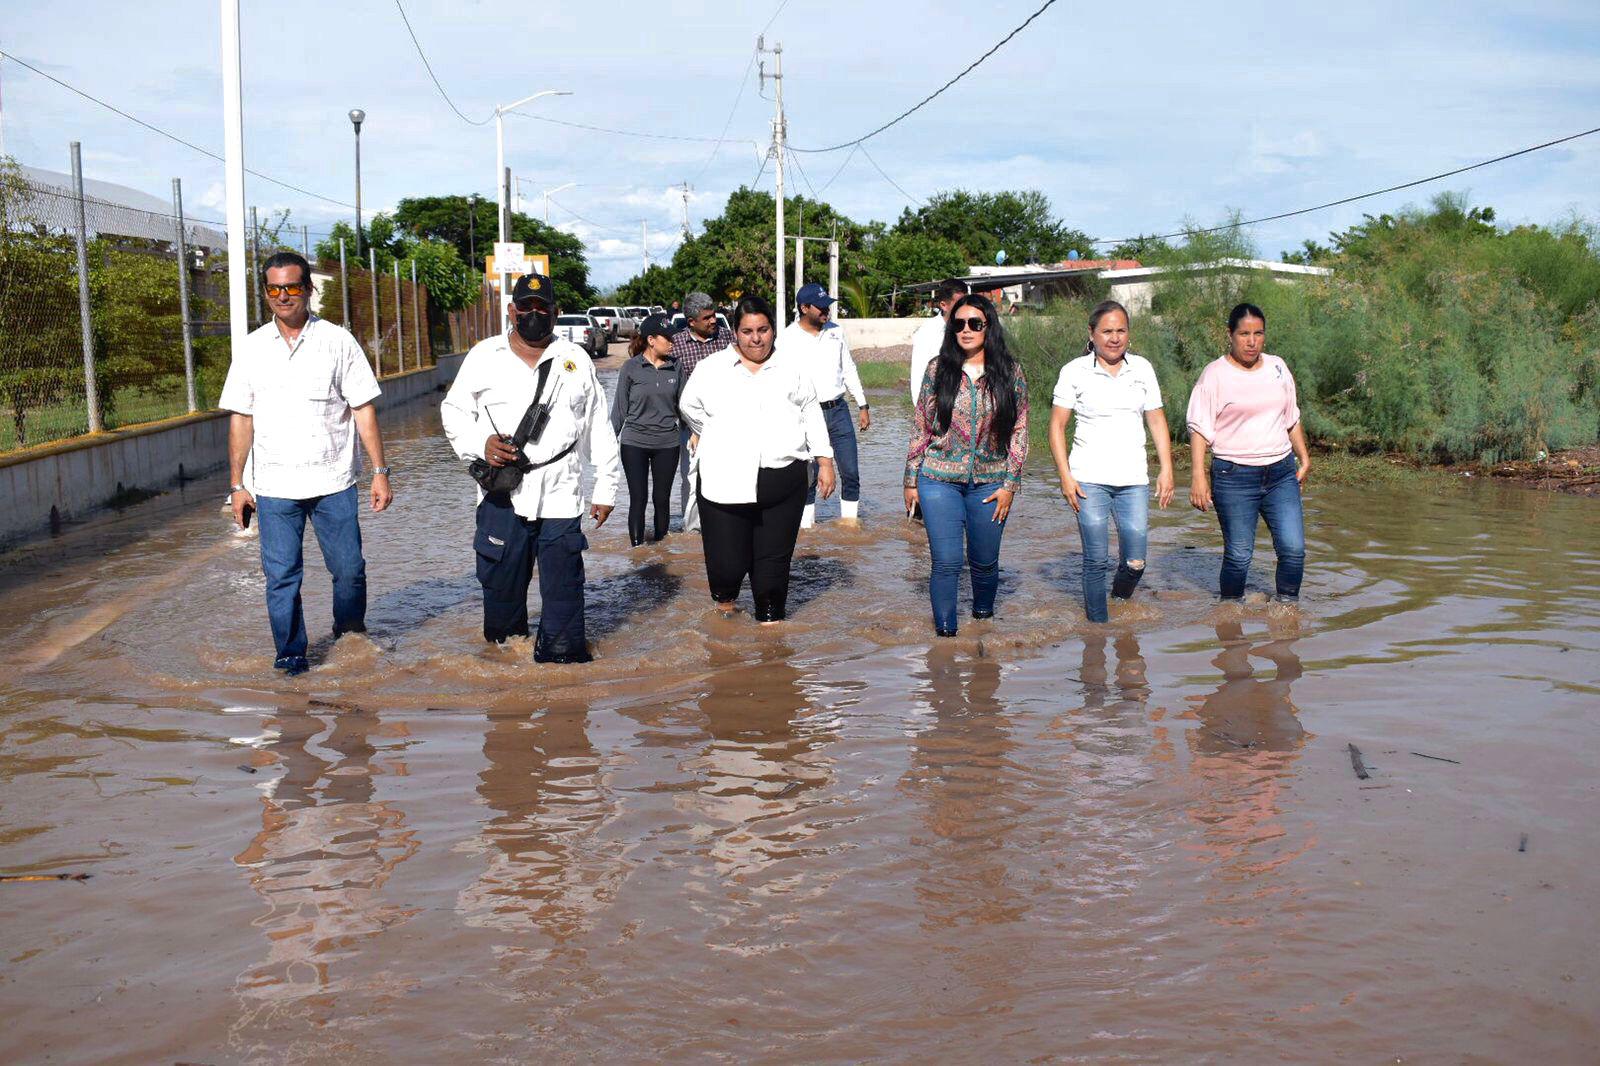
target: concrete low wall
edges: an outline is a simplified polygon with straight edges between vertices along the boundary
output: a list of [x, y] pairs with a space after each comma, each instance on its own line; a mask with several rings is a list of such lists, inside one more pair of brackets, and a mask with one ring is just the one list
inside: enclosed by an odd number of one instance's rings
[[851, 348], [879, 348], [910, 344], [915, 333], [926, 322], [924, 317], [904, 318], [840, 319], [847, 340]]
[[[31, 448], [0, 457], [0, 547], [58, 531], [67, 523], [79, 520], [105, 507], [126, 505], [227, 468], [228, 414], [221, 411], [209, 411]], [[381, 380], [382, 394], [376, 404], [380, 412], [436, 393], [453, 380], [465, 354], [441, 356], [437, 365]]]

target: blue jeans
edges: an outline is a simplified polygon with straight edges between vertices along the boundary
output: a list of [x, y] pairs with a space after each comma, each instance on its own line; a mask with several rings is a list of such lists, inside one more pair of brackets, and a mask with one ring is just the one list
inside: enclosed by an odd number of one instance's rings
[[1005, 523], [992, 521], [997, 504], [982, 502], [1002, 486], [999, 482], [982, 484], [945, 482], [918, 475], [918, 492], [931, 555], [930, 597], [937, 632], [953, 633], [957, 630], [956, 605], [959, 576], [964, 556], [971, 572], [974, 618], [990, 617], [993, 613], [998, 583], [998, 557]]
[[266, 582], [266, 602], [276, 649], [276, 666], [289, 667], [303, 662], [308, 647], [301, 597], [304, 529], [309, 516], [327, 568], [333, 577], [333, 635], [365, 631], [366, 578], [358, 516], [358, 488], [353, 485], [341, 492], [302, 500], [256, 496], [261, 560]]
[[[841, 401], [836, 406], [822, 409], [833, 451], [841, 501], [860, 501], [859, 467], [856, 430], [846, 402]], [[813, 461], [806, 503], [812, 506], [816, 501], [816, 465]]]
[[1252, 559], [1259, 518], [1265, 517], [1277, 557], [1275, 584], [1279, 600], [1297, 601], [1303, 576], [1305, 549], [1301, 493], [1293, 455], [1266, 466], [1251, 466], [1214, 458], [1211, 463], [1211, 478], [1214, 503], [1224, 539], [1224, 555], [1220, 578], [1220, 594], [1223, 599], [1241, 599]]
[[1080, 482], [1084, 497], [1080, 503], [1077, 519], [1082, 543], [1083, 597], [1087, 619], [1092, 622], [1108, 621], [1106, 575], [1108, 567], [1109, 529], [1113, 520], [1117, 529], [1120, 570], [1128, 571], [1129, 560], [1145, 561], [1147, 548], [1149, 485], [1115, 486]]

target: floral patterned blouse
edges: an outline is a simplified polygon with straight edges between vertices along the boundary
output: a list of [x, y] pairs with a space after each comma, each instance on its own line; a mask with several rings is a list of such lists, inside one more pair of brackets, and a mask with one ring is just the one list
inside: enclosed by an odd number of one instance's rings
[[934, 383], [937, 363], [930, 365], [923, 379], [915, 409], [915, 421], [907, 457], [904, 479], [905, 488], [915, 488], [919, 474], [934, 480], [962, 483], [989, 483], [1003, 480], [1003, 487], [1013, 492], [1019, 491], [1023, 469], [1028, 453], [1028, 397], [1025, 377], [1020, 365], [1016, 370], [1017, 421], [1004, 451], [996, 448], [990, 430], [995, 411], [986, 376], [974, 382], [969, 375], [963, 374], [952, 412], [950, 427], [943, 435], [937, 433], [937, 402]]

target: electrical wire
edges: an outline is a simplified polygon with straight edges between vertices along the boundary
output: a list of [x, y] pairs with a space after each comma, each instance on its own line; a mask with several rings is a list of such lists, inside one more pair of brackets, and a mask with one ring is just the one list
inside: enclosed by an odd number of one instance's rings
[[719, 142], [719, 138], [661, 134], [612, 128], [558, 119], [546, 116], [533, 114], [519, 110], [513, 110], [505, 113], [514, 114], [537, 121], [589, 131], [616, 135], [658, 140], [699, 143], [710, 143]]
[[792, 163], [806, 185], [811, 194], [813, 201], [818, 199], [817, 191], [812, 185], [797, 157], [790, 155], [787, 160]]
[[851, 146], [851, 151], [829, 179], [824, 184], [819, 191], [819, 195], [826, 192], [842, 173], [861, 146], [857, 144]]
[[558, 201], [552, 198], [550, 202], [575, 219], [596, 229], [607, 232], [631, 235], [631, 231], [626, 231], [619, 228], [598, 223], [574, 211]]
[[909, 200], [918, 206], [925, 206], [924, 201], [912, 195], [890, 177], [867, 151], [864, 144], [858, 144], [861, 153], [885, 180]]
[[430, 64], [411, 25], [408, 17], [400, 0], [395, 0], [396, 6], [417, 53], [440, 95], [455, 114], [469, 125], [478, 126], [486, 125], [493, 117], [493, 112], [481, 120], [474, 120], [465, 115], [449, 96]]
[[793, 151], [811, 154], [820, 154], [832, 152], [861, 143], [889, 129], [925, 106], [965, 77], [1019, 34], [1059, 0], [1046, 0], [1043, 4], [1018, 26], [959, 73], [914, 105], [875, 129], [855, 139], [824, 148], [792, 148]]
[[[722, 146], [727, 140], [727, 135], [749, 82], [750, 74], [756, 65], [758, 52], [752, 51], [750, 59], [746, 66], [742, 80], [734, 102], [730, 110], [723, 129], [707, 159], [690, 183], [692, 185], [698, 184], [719, 153]], [[782, 4], [779, 9], [781, 13]]]
[[755, 177], [747, 187], [752, 189], [756, 188], [759, 183], [768, 163], [772, 157], [773, 152], [769, 149], [763, 156], [761, 164]]
[[[137, 117], [62, 80], [5, 51], [0, 50], [0, 58], [8, 59], [81, 97], [150, 131], [217, 161], [226, 162], [225, 157], [202, 147]], [[253, 176], [294, 192], [341, 207], [353, 209], [354, 205], [311, 191], [246, 167], [245, 172]]]
[[1221, 232], [1299, 216], [1418, 186], [1451, 177], [1599, 133], [1600, 126], [1433, 175], [1303, 208], [1228, 224], [1198, 229], [1187, 229], [1161, 235], [1095, 239], [1092, 244], [1118, 244], [1141, 240], [1162, 240]]

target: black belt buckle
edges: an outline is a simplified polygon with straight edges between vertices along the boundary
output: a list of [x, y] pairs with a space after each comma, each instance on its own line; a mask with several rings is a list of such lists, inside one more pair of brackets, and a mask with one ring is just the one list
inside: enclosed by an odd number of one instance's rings
[[841, 397], [830, 400], [820, 402], [821, 409], [830, 409], [845, 403], [845, 399]]

